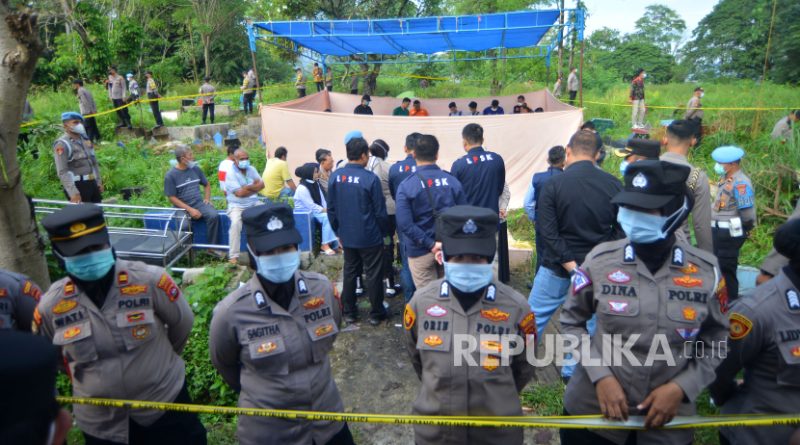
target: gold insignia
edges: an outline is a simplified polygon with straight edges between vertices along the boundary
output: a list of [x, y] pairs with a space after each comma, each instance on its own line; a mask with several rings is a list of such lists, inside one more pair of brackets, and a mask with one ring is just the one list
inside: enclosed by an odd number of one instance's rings
[[78, 302], [74, 300], [68, 300], [62, 299], [53, 307], [52, 312], [55, 314], [62, 314], [70, 311], [74, 309], [78, 306]]
[[495, 322], [508, 320], [510, 313], [502, 311], [497, 308], [493, 308], [489, 310], [481, 310], [481, 316], [491, 321]]
[[729, 335], [732, 340], [737, 340], [741, 339], [745, 337], [751, 332], [752, 328], [752, 321], [745, 316], [739, 313], [733, 312], [730, 316], [730, 328]]
[[404, 312], [403, 320], [404, 328], [407, 330], [411, 330], [414, 325], [416, 319], [416, 315], [410, 305], [411, 304], [406, 304]]
[[429, 335], [422, 341], [426, 344], [430, 346], [435, 347], [440, 345], [444, 342], [443, 341], [439, 336], [435, 335]]
[[332, 324], [326, 324], [319, 327], [315, 329], [315, 334], [317, 337], [321, 337], [332, 332], [334, 328]]
[[69, 229], [72, 234], [75, 234], [83, 231], [87, 228], [86, 224], [82, 223], [76, 223], [71, 225]]

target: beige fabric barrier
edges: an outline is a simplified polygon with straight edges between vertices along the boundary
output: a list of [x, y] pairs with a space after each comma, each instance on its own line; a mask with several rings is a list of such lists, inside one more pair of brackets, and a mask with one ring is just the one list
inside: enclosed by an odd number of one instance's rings
[[[464, 126], [474, 122], [484, 127], [484, 148], [501, 154], [506, 164], [506, 179], [511, 191], [511, 208], [521, 208], [532, 174], [547, 169], [547, 150], [554, 145], [566, 145], [570, 137], [581, 125], [583, 117], [582, 110], [562, 103], [545, 90], [525, 94], [528, 105], [532, 108], [531, 101], [551, 112], [496, 116], [467, 116], [395, 117], [380, 114], [397, 106], [399, 99], [375, 97], [371, 105], [377, 116], [352, 115], [352, 108], [360, 102], [360, 96], [322, 92], [300, 99], [260, 108], [263, 136], [269, 155], [279, 146], [287, 147], [290, 173], [298, 166], [306, 162], [315, 162], [314, 155], [318, 147], [332, 150], [335, 160], [346, 159], [344, 135], [352, 130], [360, 130], [368, 142], [381, 138], [390, 145], [389, 162], [393, 163], [404, 158], [403, 148], [406, 135], [415, 132], [435, 135], [440, 143], [439, 165], [447, 171], [457, 158], [464, 155], [461, 132]], [[450, 99], [429, 99], [422, 102], [430, 112], [446, 110]], [[516, 94], [498, 98], [505, 109], [507, 101], [512, 107], [516, 100]], [[475, 102], [488, 104], [492, 98], [478, 98]], [[465, 108], [469, 100], [460, 99]], [[329, 107], [335, 112], [322, 112]]]

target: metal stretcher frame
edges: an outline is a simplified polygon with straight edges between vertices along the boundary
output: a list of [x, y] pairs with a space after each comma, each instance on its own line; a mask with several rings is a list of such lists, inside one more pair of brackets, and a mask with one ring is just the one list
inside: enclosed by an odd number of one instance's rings
[[[192, 234], [189, 216], [183, 209], [115, 204], [96, 204], [103, 208], [111, 243], [118, 258], [141, 261], [167, 268], [171, 266], [192, 250]], [[36, 214], [47, 215], [72, 204], [67, 201], [42, 199], [33, 199]], [[112, 220], [142, 221], [142, 227], [129, 227], [113, 224]], [[146, 228], [145, 220], [154, 221], [163, 228]]]

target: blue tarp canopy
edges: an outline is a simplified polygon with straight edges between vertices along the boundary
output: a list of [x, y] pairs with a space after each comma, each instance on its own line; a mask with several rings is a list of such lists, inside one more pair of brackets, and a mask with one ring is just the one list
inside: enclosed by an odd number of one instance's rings
[[256, 22], [252, 24], [257, 32], [268, 31], [272, 36], [259, 35], [260, 38], [277, 37], [288, 39], [298, 45], [327, 56], [345, 56], [369, 54], [393, 55], [406, 53], [431, 54], [448, 51], [479, 51], [501, 48], [519, 48], [537, 46], [547, 31], [557, 25], [560, 10], [525, 11], [479, 15], [363, 20], [335, 20]]

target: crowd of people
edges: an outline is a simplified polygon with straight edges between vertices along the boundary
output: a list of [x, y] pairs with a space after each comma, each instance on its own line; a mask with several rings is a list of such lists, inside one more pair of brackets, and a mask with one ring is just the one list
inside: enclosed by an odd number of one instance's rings
[[[603, 142], [589, 124], [548, 152], [548, 169], [532, 176], [524, 208], [535, 227], [537, 269], [528, 299], [496, 279], [497, 225], [506, 216], [509, 195], [503, 157], [484, 147], [484, 128], [470, 123], [461, 130], [465, 154], [444, 171], [438, 164], [439, 140], [433, 135], [410, 133], [403, 147], [406, 157], [388, 164], [389, 147], [381, 138], [369, 142], [359, 130], [345, 135], [346, 161], [336, 166], [330, 150], [318, 149], [315, 162], [295, 169], [296, 183], [287, 169], [287, 148], [277, 148], [260, 176], [233, 133], [226, 137], [227, 157], [219, 164], [218, 184], [225, 192], [231, 222], [229, 260], [239, 256], [240, 231], [244, 230], [252, 278], [218, 303], [211, 321], [209, 356], [226, 383], [240, 393], [239, 406], [336, 412], [345, 409], [331, 374], [328, 356], [342, 323], [358, 323], [361, 315], [355, 302], [359, 293], [366, 293], [370, 306], [367, 321], [378, 326], [390, 317], [383, 300], [402, 292], [406, 302], [402, 323], [411, 364], [422, 382], [411, 411], [420, 415], [522, 415], [518, 395], [536, 372], [527, 351], [546, 343], [548, 323], [560, 308], [561, 332], [579, 338], [577, 350], [603, 355], [610, 334], [632, 344], [631, 359], [645, 364], [654, 340], [676, 361], [657, 361], [638, 367], [635, 363], [563, 362], [565, 415], [603, 414], [608, 420], [644, 415], [646, 430], [589, 429], [560, 431], [563, 444], [691, 442], [691, 430], [654, 431], [676, 416], [695, 414], [695, 401], [705, 387], [725, 413], [790, 413], [799, 411], [800, 211], [776, 232], [773, 251], [761, 267], [760, 286], [741, 296], [736, 273], [739, 251], [756, 224], [754, 187], [742, 168], [746, 153], [739, 146], [720, 146], [711, 153], [718, 178], [713, 198], [707, 174], [686, 159], [697, 142], [696, 121], [676, 120], [660, 141], [633, 139], [614, 153], [623, 159], [620, 180], [598, 167]], [[164, 269], [116, 258], [99, 203], [102, 181], [90, 140], [78, 113], [63, 114], [65, 133], [54, 145], [57, 170], [71, 205], [43, 219], [55, 255], [67, 275], [42, 293], [27, 277], [3, 271], [2, 326], [32, 330], [60, 348], [76, 395], [190, 403], [180, 356], [193, 322], [193, 314], [179, 288]], [[74, 415], [87, 443], [205, 443], [205, 429], [194, 414], [75, 405]], [[238, 438], [240, 443], [355, 443], [346, 423], [281, 418], [239, 417]], [[216, 244], [218, 212], [210, 205], [211, 184], [198, 167], [190, 147], [175, 148], [176, 163], [164, 178], [164, 195], [194, 219], [205, 219], [210, 244]], [[299, 242], [293, 211], [308, 211], [321, 227], [321, 251], [328, 256], [344, 253], [343, 285], [341, 295], [324, 276], [299, 270]], [[522, 429], [415, 426], [415, 443], [522, 443]], [[722, 439], [728, 443], [787, 443], [795, 432], [791, 426], [722, 428]], [[475, 363], [455, 364], [461, 335], [478, 337], [481, 341], [465, 354]], [[482, 334], [513, 335], [520, 339], [512, 354], [500, 337], [483, 338]], [[62, 415], [52, 410], [42, 413], [42, 426]], [[402, 265], [396, 284], [394, 265], [396, 252]], [[687, 355], [685, 351], [706, 348], [703, 354]], [[734, 380], [745, 369], [744, 385]], [[43, 434], [29, 429], [14, 434]]]

